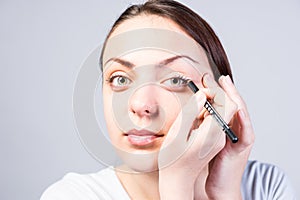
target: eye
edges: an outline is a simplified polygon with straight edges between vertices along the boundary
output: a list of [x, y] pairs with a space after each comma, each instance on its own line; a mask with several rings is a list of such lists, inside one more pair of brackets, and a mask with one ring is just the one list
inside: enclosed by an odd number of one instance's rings
[[122, 72], [116, 72], [114, 73], [110, 76], [110, 77], [108, 81], [113, 89], [118, 90], [122, 90], [127, 88], [132, 82], [130, 78], [128, 77], [126, 73]]
[[184, 79], [177, 77], [173, 77], [175, 78], [171, 78], [165, 81], [165, 84], [167, 84], [171, 86], [181, 86], [185, 84], [186, 84], [187, 81]]
[[124, 86], [130, 84], [131, 81], [126, 77], [122, 76], [114, 76], [111, 81], [112, 85], [117, 86]]
[[174, 76], [176, 77], [172, 77], [167, 79], [162, 82], [162, 84], [164, 84], [168, 89], [173, 90], [180, 90], [184, 89], [187, 85], [187, 83], [189, 79], [183, 76]]

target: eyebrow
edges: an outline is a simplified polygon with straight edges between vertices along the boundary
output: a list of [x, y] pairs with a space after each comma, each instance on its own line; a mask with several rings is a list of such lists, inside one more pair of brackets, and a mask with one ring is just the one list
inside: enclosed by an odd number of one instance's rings
[[[160, 62], [159, 62], [157, 66], [161, 67], [169, 64], [179, 59], [184, 58], [185, 58], [195, 63], [199, 63], [190, 57], [186, 55], [179, 55], [177, 56], [173, 56], [175, 57], [168, 58]], [[128, 68], [132, 68], [136, 66], [135, 64], [125, 60], [118, 58], [111, 58], [105, 62], [104, 66], [108, 63], [112, 61], [115, 62], [116, 62]]]

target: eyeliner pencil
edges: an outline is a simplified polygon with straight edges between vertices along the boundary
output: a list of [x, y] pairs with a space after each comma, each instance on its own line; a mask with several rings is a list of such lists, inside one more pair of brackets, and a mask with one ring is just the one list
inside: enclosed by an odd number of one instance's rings
[[[223, 129], [223, 130], [229, 138], [233, 144], [238, 142], [238, 138], [235, 134], [230, 128], [226, 122], [224, 121], [220, 115], [211, 104], [209, 101], [206, 101], [204, 105], [204, 106], [207, 110], [214, 118]], [[189, 80], [187, 84], [191, 90], [195, 93], [199, 90], [198, 88], [193, 81]]]

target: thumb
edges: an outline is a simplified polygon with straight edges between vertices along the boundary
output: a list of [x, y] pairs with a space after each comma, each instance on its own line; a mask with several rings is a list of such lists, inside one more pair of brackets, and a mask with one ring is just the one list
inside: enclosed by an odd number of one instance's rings
[[189, 143], [188, 140], [190, 133], [192, 130], [193, 124], [196, 118], [199, 116], [203, 109], [204, 104], [206, 100], [206, 96], [203, 92], [199, 90], [196, 94], [194, 94], [182, 108], [180, 112], [169, 130], [160, 150], [159, 157], [160, 167], [165, 166], [169, 164], [178, 158], [184, 153], [187, 148]]

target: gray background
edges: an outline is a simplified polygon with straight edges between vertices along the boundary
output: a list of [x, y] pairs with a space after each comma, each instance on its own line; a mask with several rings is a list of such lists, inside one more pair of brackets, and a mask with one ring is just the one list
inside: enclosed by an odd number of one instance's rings
[[[114, 0], [112, 4], [102, 0], [94, 0], [36, 1], [32, 0], [20, 1], [0, 0], [0, 7], [0, 121], [0, 162], [0, 199], [39, 199], [42, 192], [52, 183], [58, 180], [68, 172], [88, 173], [99, 170], [103, 167], [89, 155], [82, 146], [75, 130], [72, 109], [72, 93], [74, 83], [82, 62], [95, 47], [103, 42], [104, 37], [112, 23], [123, 9], [132, 1], [128, 0]], [[294, 185], [295, 189], [299, 191], [300, 179], [299, 145], [300, 103], [299, 85], [300, 5], [299, 0], [254, 0], [247, 2], [235, 0], [219, 1], [215, 0], [205, 1], [190, 1], [183, 1], [203, 16], [213, 27], [224, 44], [232, 65], [236, 84], [248, 104], [257, 138], [251, 158], [276, 164], [285, 170]]]

